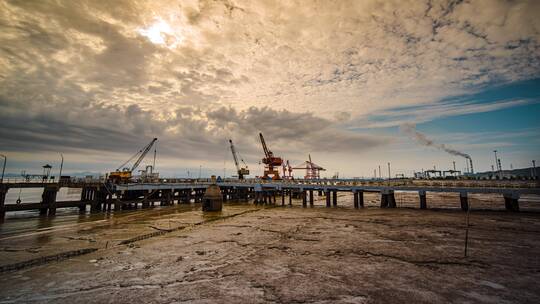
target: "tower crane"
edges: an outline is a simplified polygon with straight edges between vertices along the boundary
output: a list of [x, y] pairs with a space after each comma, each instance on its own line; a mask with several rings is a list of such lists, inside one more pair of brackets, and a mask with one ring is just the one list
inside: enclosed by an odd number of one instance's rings
[[[116, 169], [116, 171], [109, 173], [109, 179], [114, 183], [120, 183], [129, 181], [132, 177], [132, 174], [140, 164], [146, 155], [151, 149], [154, 144], [157, 140], [157, 138], [153, 138], [153, 140], [130, 158]], [[129, 162], [136, 158], [137, 156], [136, 160], [131, 167], [125, 167]]]
[[232, 139], [229, 139], [231, 152], [232, 152], [233, 157], [237, 171], [238, 177], [240, 179], [244, 179], [244, 176], [249, 174], [250, 173], [248, 167], [242, 158], [240, 158], [241, 162], [246, 166], [244, 167], [240, 167], [236, 150], [232, 141]]
[[271, 174], [273, 180], [281, 180], [278, 168], [283, 164], [283, 158], [274, 156], [273, 152], [268, 149], [266, 144], [262, 133], [259, 133], [261, 143], [266, 157], [261, 160], [265, 165], [264, 175], [263, 178], [265, 179], [269, 179]]

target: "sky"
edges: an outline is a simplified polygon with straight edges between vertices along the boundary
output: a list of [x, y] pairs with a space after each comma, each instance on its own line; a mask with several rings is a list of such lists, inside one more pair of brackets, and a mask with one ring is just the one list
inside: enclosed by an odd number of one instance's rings
[[[294, 164], [304, 162], [310, 153], [314, 162], [327, 169], [321, 176], [371, 177], [380, 164], [385, 177], [389, 161], [392, 173], [411, 174], [424, 168], [450, 169], [454, 160], [458, 169], [465, 169], [465, 159], [422, 144], [402, 130], [406, 124], [433, 141], [472, 156], [476, 171], [490, 170], [494, 160], [493, 149], [498, 151], [504, 169], [527, 167], [540, 156], [540, 1], [436, 1], [432, 0], [296, 1], [170, 1], [52, 1], [0, 1], [0, 153], [7, 156], [7, 173], [40, 173], [42, 164], [51, 163], [54, 173], [64, 155], [64, 173], [113, 171], [154, 137], [158, 137], [156, 169], [163, 176], [190, 176], [216, 174], [229, 176], [235, 172], [227, 140], [231, 138], [254, 175], [261, 175], [263, 154], [257, 133], [262, 132], [271, 151]], [[149, 156], [142, 164], [152, 162]]]

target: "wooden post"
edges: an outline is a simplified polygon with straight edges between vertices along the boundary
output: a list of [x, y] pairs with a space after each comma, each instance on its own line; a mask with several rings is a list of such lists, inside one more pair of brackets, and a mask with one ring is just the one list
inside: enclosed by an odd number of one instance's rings
[[420, 209], [427, 209], [427, 205], [426, 192], [425, 190], [420, 190], [419, 193], [420, 205]]
[[460, 200], [461, 208], [464, 212], [465, 211], [469, 210], [468, 196], [467, 192], [460, 192]]

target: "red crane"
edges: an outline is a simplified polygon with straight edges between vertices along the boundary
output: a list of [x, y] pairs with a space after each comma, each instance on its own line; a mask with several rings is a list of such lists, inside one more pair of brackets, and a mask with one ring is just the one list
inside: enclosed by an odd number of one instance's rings
[[265, 168], [263, 177], [264, 179], [281, 180], [278, 168], [282, 165], [283, 161], [281, 157], [274, 157], [273, 152], [268, 149], [266, 144], [262, 133], [259, 133], [261, 143], [266, 157], [261, 160], [265, 164]]

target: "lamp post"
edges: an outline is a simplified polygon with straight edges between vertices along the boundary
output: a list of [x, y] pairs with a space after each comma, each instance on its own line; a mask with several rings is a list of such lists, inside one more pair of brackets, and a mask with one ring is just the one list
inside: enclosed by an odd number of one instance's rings
[[0, 156], [4, 158], [3, 168], [2, 170], [2, 174], [0, 179], [0, 183], [3, 183], [3, 181], [5, 170], [7, 160], [7, 156], [6, 156], [2, 154], [0, 154]]
[[59, 178], [58, 180], [59, 182], [62, 176], [62, 172], [63, 168], [64, 158], [62, 153], [60, 153], [61, 157], [61, 161], [59, 173]]

